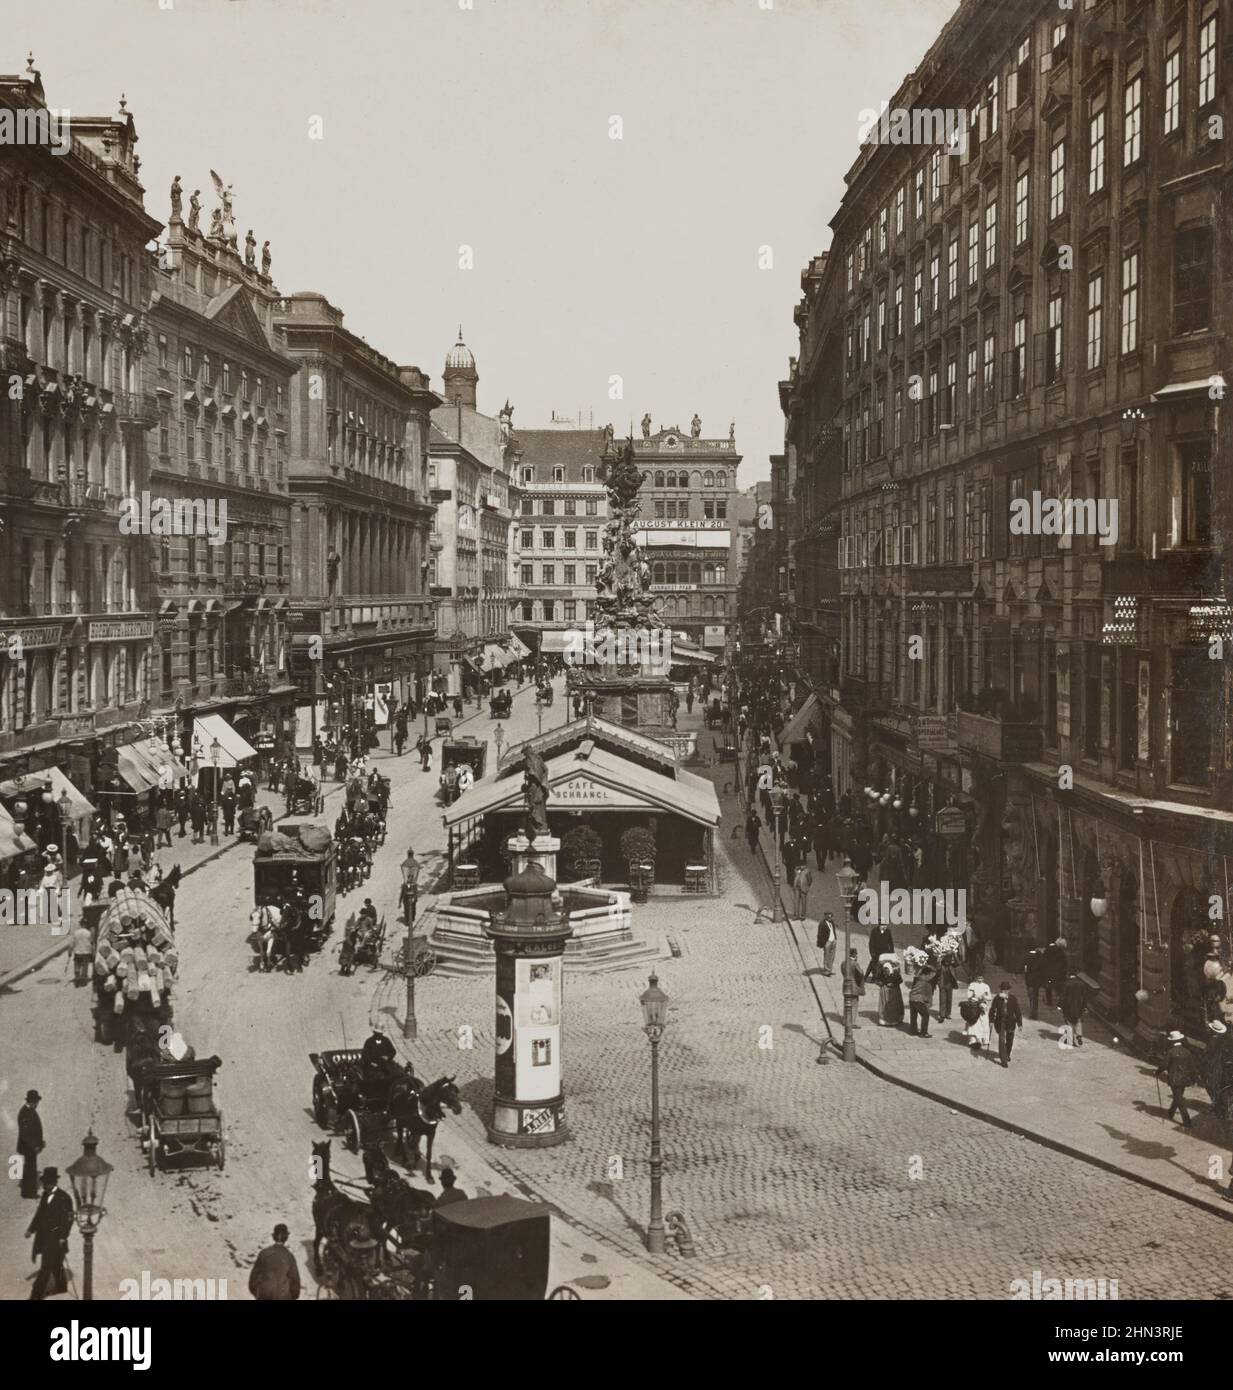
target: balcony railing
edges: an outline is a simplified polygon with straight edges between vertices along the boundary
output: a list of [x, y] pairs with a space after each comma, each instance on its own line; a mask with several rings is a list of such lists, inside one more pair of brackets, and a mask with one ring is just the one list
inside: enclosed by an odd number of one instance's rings
[[122, 423], [130, 423], [142, 428], [149, 428], [158, 423], [159, 415], [156, 393], [148, 391], [134, 391], [118, 390], [113, 392], [113, 399], [117, 416]]

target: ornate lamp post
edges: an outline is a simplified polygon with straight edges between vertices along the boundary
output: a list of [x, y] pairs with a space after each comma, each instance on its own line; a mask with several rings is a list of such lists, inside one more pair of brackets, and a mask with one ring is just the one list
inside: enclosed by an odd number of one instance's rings
[[850, 949], [851, 911], [860, 878], [852, 866], [849, 858], [845, 857], [842, 867], [835, 875], [839, 888], [845, 911], [843, 986], [843, 1058], [845, 1062], [855, 1062], [856, 1054], [854, 1034], [856, 1003], [859, 993], [852, 971]]
[[72, 817], [72, 806], [71, 801], [66, 791], [62, 791], [56, 804], [59, 819], [60, 839], [60, 847], [64, 874], [68, 874], [67, 836], [69, 823]]
[[651, 973], [648, 988], [640, 997], [645, 1030], [651, 1044], [651, 1134], [650, 1167], [651, 1193], [650, 1214], [646, 1242], [648, 1253], [663, 1254], [665, 1250], [665, 1232], [662, 1204], [662, 1156], [660, 1132], [658, 1048], [666, 1025], [669, 996], [659, 988], [657, 975]]
[[217, 846], [219, 842], [218, 827], [218, 799], [221, 746], [219, 741], [216, 737], [210, 744], [210, 756], [212, 771], [212, 789], [210, 842], [212, 846]]
[[783, 920], [780, 891], [781, 878], [780, 821], [783, 809], [784, 793], [780, 787], [772, 787], [769, 792], [771, 803], [774, 828], [774, 841], [775, 853], [773, 871], [773, 895], [772, 922], [777, 923]]
[[400, 866], [403, 884], [404, 907], [407, 927], [405, 950], [406, 994], [403, 1033], [405, 1039], [417, 1040], [417, 1022], [415, 1010], [414, 930], [418, 902], [420, 866], [412, 848], [409, 848], [406, 857]]
[[83, 1154], [67, 1168], [76, 1203], [75, 1218], [83, 1239], [83, 1301], [92, 1301], [93, 1240], [106, 1210], [103, 1204], [107, 1183], [113, 1168], [97, 1154], [98, 1141], [90, 1129], [83, 1141]]

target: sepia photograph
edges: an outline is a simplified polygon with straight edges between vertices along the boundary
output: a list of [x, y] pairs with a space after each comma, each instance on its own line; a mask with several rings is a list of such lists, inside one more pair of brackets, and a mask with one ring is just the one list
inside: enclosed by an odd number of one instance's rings
[[[1204, 1304], [1233, 1298], [1233, 615], [1223, 564], [1233, 553], [1227, 378], [1233, 368], [1233, 0], [62, 0], [12, 0], [0, 38], [0, 1141], [0, 1300], [45, 1303], [16, 1328], [30, 1357], [166, 1370], [182, 1363], [193, 1303], [329, 1302], [317, 1340], [283, 1329], [287, 1370], [317, 1371], [396, 1325], [341, 1304], [450, 1301], [859, 1304], [854, 1336], [963, 1300], [1020, 1364], [1202, 1362]], [[252, 1336], [239, 1309], [219, 1329]]]

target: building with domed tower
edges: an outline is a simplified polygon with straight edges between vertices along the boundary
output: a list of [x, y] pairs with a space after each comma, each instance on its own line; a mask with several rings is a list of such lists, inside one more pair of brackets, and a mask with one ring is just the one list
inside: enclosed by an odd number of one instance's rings
[[429, 548], [429, 588], [436, 604], [436, 636], [433, 660], [434, 683], [446, 693], [471, 694], [526, 652], [520, 643], [510, 643], [509, 628], [513, 594], [511, 559], [512, 527], [518, 487], [511, 473], [513, 408], [507, 399], [497, 417], [482, 413], [477, 406], [478, 373], [475, 357], [463, 339], [461, 324], [457, 339], [445, 358], [441, 404], [433, 411], [428, 450], [429, 489], [435, 508]]

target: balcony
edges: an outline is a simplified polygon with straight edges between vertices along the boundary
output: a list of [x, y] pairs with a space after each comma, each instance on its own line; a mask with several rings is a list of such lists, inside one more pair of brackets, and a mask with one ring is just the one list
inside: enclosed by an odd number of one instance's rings
[[1043, 731], [1038, 721], [990, 714], [982, 714], [961, 710], [957, 714], [957, 742], [961, 751], [977, 754], [995, 761], [1015, 763], [1037, 761], [1043, 754]]
[[156, 393], [148, 391], [125, 391], [119, 390], [112, 393], [117, 416], [122, 425], [131, 425], [143, 429], [151, 428], [158, 423], [159, 415]]

